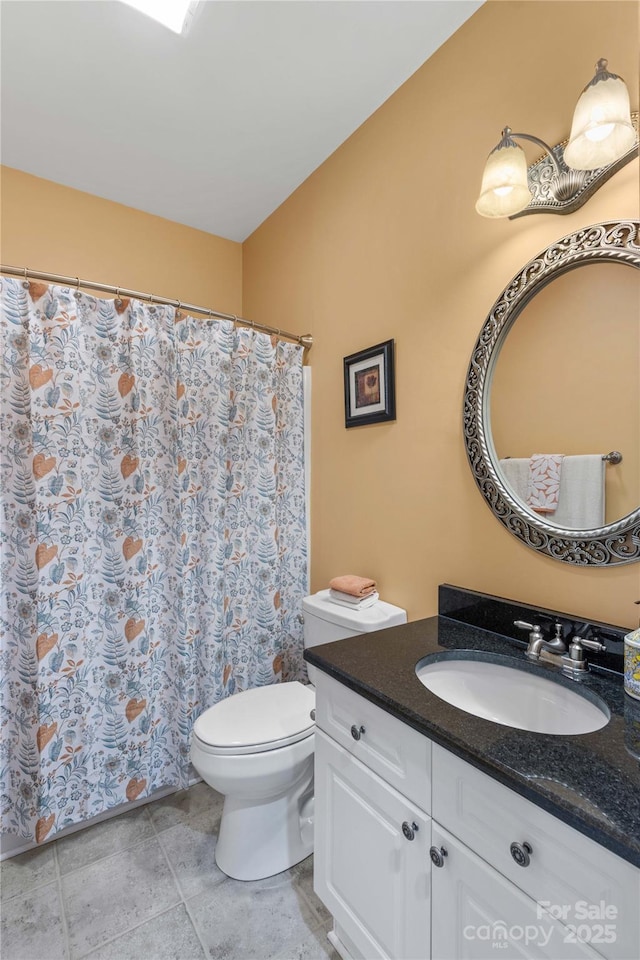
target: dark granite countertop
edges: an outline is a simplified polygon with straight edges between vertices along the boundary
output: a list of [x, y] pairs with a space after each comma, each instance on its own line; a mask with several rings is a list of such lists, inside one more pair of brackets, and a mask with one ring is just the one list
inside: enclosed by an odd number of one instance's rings
[[586, 735], [563, 736], [531, 733], [484, 720], [454, 707], [428, 691], [415, 675], [415, 665], [421, 658], [453, 650], [471, 650], [515, 659], [522, 668], [540, 674], [548, 671], [573, 690], [579, 683], [564, 677], [555, 665], [531, 664], [523, 658], [523, 644], [473, 625], [439, 616], [307, 649], [304, 657], [312, 664], [457, 755], [631, 863], [640, 866], [640, 703], [625, 695], [620, 674], [591, 672], [579, 685], [605, 699], [612, 717], [604, 728]]

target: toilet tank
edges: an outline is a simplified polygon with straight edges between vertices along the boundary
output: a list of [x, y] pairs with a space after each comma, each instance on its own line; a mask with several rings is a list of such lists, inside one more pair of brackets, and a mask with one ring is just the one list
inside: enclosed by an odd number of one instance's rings
[[[310, 647], [402, 624], [407, 622], [406, 611], [381, 600], [366, 609], [351, 610], [344, 605], [335, 603], [329, 599], [329, 590], [325, 589], [303, 599], [302, 605], [304, 621], [304, 648]], [[315, 668], [307, 662], [307, 669], [310, 682], [314, 682]]]

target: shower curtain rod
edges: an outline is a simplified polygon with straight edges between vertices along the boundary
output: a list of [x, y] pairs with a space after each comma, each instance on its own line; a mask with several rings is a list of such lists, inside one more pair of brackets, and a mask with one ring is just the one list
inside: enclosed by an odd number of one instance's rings
[[46, 273], [8, 265], [0, 265], [0, 273], [27, 279], [39, 280], [69, 287], [83, 288], [113, 294], [118, 298], [123, 297], [141, 300], [156, 304], [171, 306], [189, 313], [198, 313], [212, 319], [228, 320], [259, 331], [274, 335], [279, 338], [291, 340], [303, 346], [307, 350], [313, 346], [313, 338], [310, 334], [298, 335], [236, 316], [180, 301], [166, 298], [79, 278]]

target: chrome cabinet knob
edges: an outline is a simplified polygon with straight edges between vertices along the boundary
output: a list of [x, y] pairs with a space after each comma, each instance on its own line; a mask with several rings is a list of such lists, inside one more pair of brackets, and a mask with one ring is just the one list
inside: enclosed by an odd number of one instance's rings
[[522, 867], [526, 867], [530, 864], [530, 860], [532, 852], [532, 846], [527, 842], [520, 843], [514, 842], [510, 844], [510, 852], [512, 857], [517, 864]]
[[419, 825], [413, 821], [410, 825], [409, 822], [406, 821], [402, 823], [402, 831], [406, 839], [410, 841], [414, 840], [415, 834], [419, 829]]
[[365, 732], [364, 726], [360, 725], [358, 728], [355, 724], [351, 726], [351, 735], [354, 740], [359, 741], [361, 737]]
[[448, 854], [446, 848], [433, 846], [429, 850], [431, 862], [438, 868], [444, 867], [444, 861]]
[[317, 720], [316, 719], [316, 711], [314, 707], [310, 712], [310, 719], [313, 721]]

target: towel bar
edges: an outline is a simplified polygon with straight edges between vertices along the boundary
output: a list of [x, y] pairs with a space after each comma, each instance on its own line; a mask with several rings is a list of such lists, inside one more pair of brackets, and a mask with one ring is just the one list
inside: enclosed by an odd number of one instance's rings
[[[611, 463], [612, 465], [616, 465], [622, 462], [623, 458], [622, 454], [618, 451], [612, 451], [607, 454], [602, 456], [602, 460]], [[513, 459], [510, 457], [504, 457], [503, 459]]]

